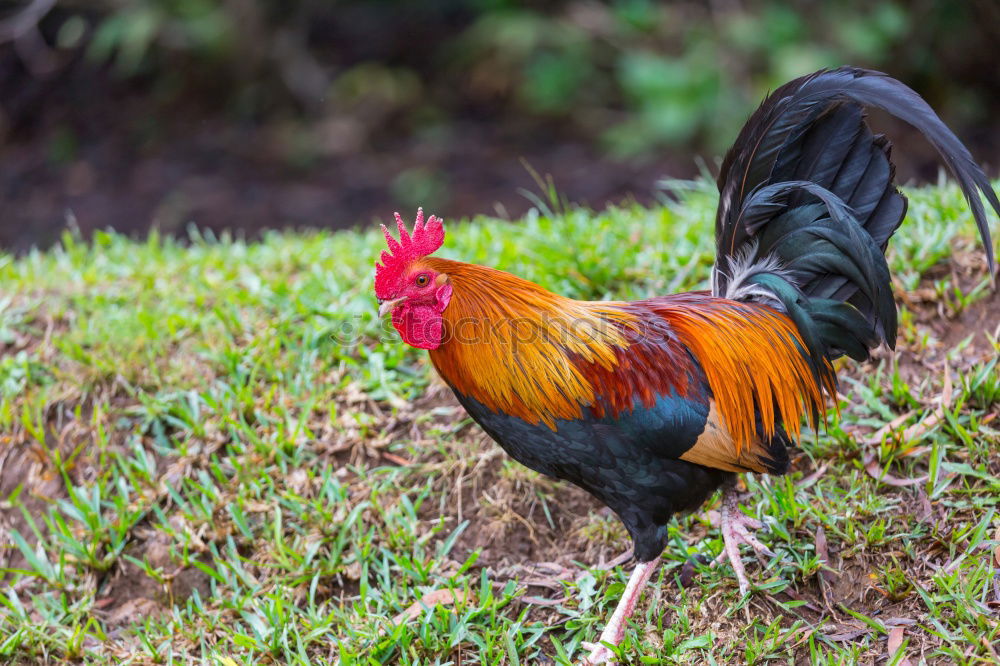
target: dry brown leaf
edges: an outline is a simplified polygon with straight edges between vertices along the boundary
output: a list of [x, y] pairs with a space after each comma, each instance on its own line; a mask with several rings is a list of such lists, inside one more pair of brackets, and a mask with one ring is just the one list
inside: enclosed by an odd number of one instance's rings
[[823, 611], [820, 607], [806, 600], [806, 599], [789, 587], [784, 590], [779, 594], [784, 596], [793, 601], [802, 602], [802, 607], [807, 608], [815, 612], [819, 613]]
[[382, 457], [391, 462], [403, 467], [411, 466], [412, 462], [398, 455], [386, 452], [382, 452]]
[[444, 605], [448, 606], [457, 604], [464, 600], [465, 595], [463, 591], [459, 590], [439, 589], [427, 593], [418, 601], [413, 603], [406, 609], [393, 618], [393, 624], [397, 625], [401, 623], [414, 619], [422, 614], [425, 609], [430, 609], [438, 605]]
[[841, 642], [852, 641], [860, 637], [868, 634], [872, 632], [872, 629], [868, 628], [864, 628], [864, 629], [850, 630], [835, 634], [829, 634], [825, 636], [827, 640], [835, 642]]
[[933, 450], [931, 446], [915, 446], [902, 450], [897, 454], [901, 457], [922, 457]]
[[308, 474], [305, 469], [300, 468], [292, 471], [287, 478], [287, 484], [290, 489], [297, 494], [302, 495], [304, 490], [309, 487], [309, 479]]
[[145, 618], [164, 609], [156, 602], [150, 599], [143, 597], [138, 598], [130, 599], [109, 613], [108, 622], [111, 624], [128, 624], [134, 622], [142, 622]]
[[808, 476], [799, 481], [796, 487], [799, 489], [805, 489], [810, 487], [816, 483], [828, 469], [829, 463], [825, 463]]
[[900, 626], [896, 626], [891, 629], [888, 635], [888, 648], [890, 661], [892, 660], [896, 652], [901, 648], [904, 635], [904, 627]]
[[908, 442], [922, 435], [935, 426], [944, 418], [945, 411], [950, 408], [953, 396], [953, 392], [949, 369], [945, 363], [943, 386], [939, 405], [927, 418], [920, 422], [911, 426], [904, 431], [901, 438], [902, 442]]
[[563, 585], [561, 584], [560, 579], [554, 578], [527, 578], [522, 581], [525, 586], [530, 587], [540, 587], [555, 590], [557, 591], [563, 589]]
[[829, 568], [829, 556], [828, 543], [823, 526], [821, 525], [816, 529], [815, 542], [816, 553], [821, 565], [819, 572], [821, 579], [828, 583], [832, 582], [835, 575]]
[[[909, 442], [922, 435], [935, 426], [943, 419], [945, 410], [951, 406], [953, 395], [953, 387], [948, 366], [945, 363], [942, 392], [938, 406], [926, 419], [911, 426], [901, 433], [899, 440], [904, 443]], [[880, 444], [886, 435], [893, 432], [903, 423], [916, 414], [915, 410], [911, 410], [888, 423], [868, 437], [862, 443], [872, 445]]]
[[919, 500], [920, 510], [917, 518], [920, 522], [925, 523], [933, 522], [931, 520], [933, 513], [933, 507], [926, 492], [921, 489], [919, 495]]
[[558, 599], [551, 599], [534, 596], [522, 596], [518, 598], [526, 604], [549, 607], [558, 606], [564, 604], [570, 600], [570, 597], [566, 596]]
[[872, 445], [877, 445], [881, 443], [885, 435], [894, 431], [910, 418], [916, 414], [916, 411], [912, 410], [899, 416], [876, 431], [862, 441], [863, 444]]
[[873, 478], [888, 485], [899, 487], [904, 487], [919, 484], [927, 480], [927, 475], [909, 479], [900, 478], [883, 472], [878, 463], [878, 460], [875, 455], [870, 453], [865, 455], [864, 462], [864, 466], [867, 473]]
[[[889, 630], [888, 644], [887, 648], [890, 662], [894, 659], [896, 655], [902, 647], [905, 631], [904, 626], [896, 626]], [[912, 666], [911, 662], [905, 657], [896, 662], [897, 666]]]
[[924, 420], [909, 427], [902, 434], [900, 439], [904, 442], [909, 442], [924, 434], [939, 423], [943, 419], [945, 410], [947, 407], [943, 402]]
[[1000, 663], [1000, 657], [988, 638], [985, 636], [981, 636], [981, 641], [983, 645], [990, 653], [994, 660], [994, 663]]
[[685, 589], [690, 587], [694, 580], [695, 572], [696, 574], [695, 561], [692, 559], [688, 559], [682, 567], [678, 582], [681, 588]]

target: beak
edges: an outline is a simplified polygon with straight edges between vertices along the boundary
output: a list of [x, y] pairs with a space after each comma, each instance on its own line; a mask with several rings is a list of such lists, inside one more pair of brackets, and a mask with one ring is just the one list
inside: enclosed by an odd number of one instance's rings
[[384, 301], [380, 299], [378, 301], [379, 305], [378, 312], [379, 319], [383, 317], [387, 314], [392, 312], [395, 308], [397, 306], [406, 300], [406, 296], [400, 298]]

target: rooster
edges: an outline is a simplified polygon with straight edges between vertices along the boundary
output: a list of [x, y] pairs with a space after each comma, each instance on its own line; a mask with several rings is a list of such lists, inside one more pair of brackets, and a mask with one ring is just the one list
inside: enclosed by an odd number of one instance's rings
[[797, 442], [803, 422], [815, 427], [838, 386], [832, 361], [845, 355], [862, 362], [881, 342], [894, 347], [897, 317], [884, 250], [905, 216], [908, 200], [896, 189], [889, 141], [869, 130], [864, 108], [876, 107], [913, 125], [934, 145], [965, 193], [984, 243], [990, 273], [997, 271], [982, 196], [1000, 214], [1000, 200], [967, 150], [918, 94], [886, 74], [854, 68], [821, 71], [792, 81], [769, 95], [745, 126], [721, 165], [716, 230], [717, 255], [709, 292], [684, 293], [631, 302], [584, 302], [563, 297], [500, 270], [430, 256], [444, 243], [442, 220], [419, 211], [411, 233], [397, 212], [398, 240], [383, 226], [388, 249], [376, 266], [375, 289], [380, 317], [387, 314], [406, 344], [429, 351], [431, 362], [472, 418], [514, 459], [540, 473], [577, 484], [615, 511], [629, 533], [636, 565], [616, 609], [586, 660], [592, 664], [608, 662], [624, 634], [626, 623], [668, 540], [667, 522], [673, 514], [698, 509], [720, 486], [723, 551], [745, 596], [750, 589], [738, 548], [744, 545], [769, 554], [753, 532], [761, 526], [739, 510], [733, 480], [742, 471], [783, 475], [789, 468], [788, 448]]

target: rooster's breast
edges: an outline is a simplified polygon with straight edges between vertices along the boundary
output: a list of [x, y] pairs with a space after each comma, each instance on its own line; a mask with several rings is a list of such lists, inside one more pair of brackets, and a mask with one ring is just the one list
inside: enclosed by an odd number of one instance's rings
[[666, 535], [665, 525], [672, 514], [697, 508], [731, 474], [682, 460], [680, 456], [691, 447], [705, 429], [708, 412], [707, 396], [658, 396], [654, 405], [647, 408], [638, 403], [633, 410], [611, 417], [594, 417], [588, 409], [580, 419], [556, 419], [551, 427], [543, 422], [533, 423], [488, 407], [474, 398], [455, 391], [456, 396], [475, 421], [515, 460], [540, 473], [570, 482], [584, 489], [618, 514], [635, 541], [636, 555], [640, 560], [654, 558], [664, 547]]

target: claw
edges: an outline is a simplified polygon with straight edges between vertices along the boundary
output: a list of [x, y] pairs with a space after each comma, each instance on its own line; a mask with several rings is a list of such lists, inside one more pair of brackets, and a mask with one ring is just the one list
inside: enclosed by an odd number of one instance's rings
[[581, 647], [590, 651], [590, 654], [581, 661], [581, 666], [588, 666], [602, 664], [609, 664], [609, 666], [613, 666], [613, 662], [608, 661], [613, 657], [612, 651], [606, 646], [599, 643], [581, 642]]
[[710, 566], [714, 567], [728, 560], [732, 567], [742, 595], [746, 596], [751, 589], [739, 551], [739, 546], [745, 544], [754, 549], [759, 554], [773, 558], [777, 555], [761, 542], [751, 531], [763, 528], [761, 522], [744, 514], [739, 511], [736, 491], [730, 488], [724, 491], [722, 503], [720, 525], [724, 541], [724, 549]]

